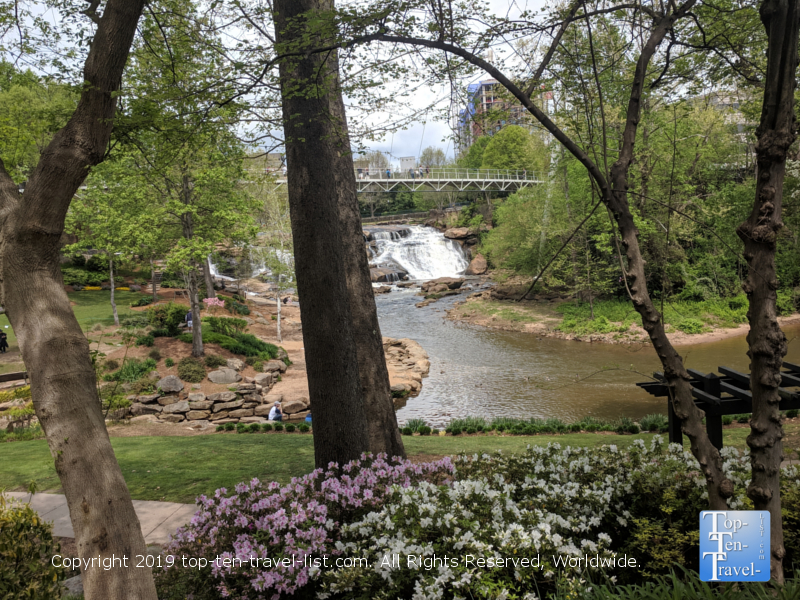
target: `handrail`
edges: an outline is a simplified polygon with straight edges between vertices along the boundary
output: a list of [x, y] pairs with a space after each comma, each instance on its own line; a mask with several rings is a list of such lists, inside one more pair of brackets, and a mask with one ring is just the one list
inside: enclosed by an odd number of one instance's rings
[[[389, 179], [410, 180], [438, 180], [501, 181], [539, 181], [535, 172], [523, 169], [519, 170], [505, 169], [475, 169], [440, 167], [430, 168], [424, 167], [412, 169], [413, 173], [408, 170], [404, 171], [397, 169], [390, 169], [387, 178], [387, 169], [380, 170], [354, 167], [356, 178], [360, 180], [378, 180], [385, 181]], [[283, 174], [281, 169], [247, 169], [248, 173], [273, 174], [280, 179]]]

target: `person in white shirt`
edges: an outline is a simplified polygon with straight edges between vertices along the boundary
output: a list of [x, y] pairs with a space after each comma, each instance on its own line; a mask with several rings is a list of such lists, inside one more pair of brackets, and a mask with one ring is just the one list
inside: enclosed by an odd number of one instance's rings
[[282, 417], [283, 415], [281, 411], [281, 406], [280, 402], [275, 402], [269, 414], [269, 420], [274, 421], [282, 421]]

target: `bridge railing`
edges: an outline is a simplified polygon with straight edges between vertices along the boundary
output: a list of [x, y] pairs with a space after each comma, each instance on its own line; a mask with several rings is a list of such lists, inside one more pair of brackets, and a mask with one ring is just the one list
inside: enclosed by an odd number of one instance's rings
[[464, 180], [473, 180], [477, 181], [490, 180], [512, 181], [527, 180], [537, 180], [534, 171], [522, 170], [498, 169], [435, 168], [422, 168], [402, 171], [398, 170], [388, 170], [362, 169], [355, 168], [357, 180], [370, 180], [401, 179], [406, 180], [415, 179]]

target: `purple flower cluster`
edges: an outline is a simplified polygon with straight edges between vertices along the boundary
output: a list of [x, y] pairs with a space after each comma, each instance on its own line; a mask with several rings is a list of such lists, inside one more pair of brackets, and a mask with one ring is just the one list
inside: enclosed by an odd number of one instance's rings
[[[430, 463], [414, 464], [407, 460], [364, 454], [360, 459], [340, 467], [332, 462], [326, 471], [319, 469], [284, 486], [274, 482], [265, 484], [256, 479], [238, 485], [230, 496], [225, 488], [217, 490], [213, 497], [199, 496], [199, 510], [188, 525], [179, 529], [166, 549], [167, 554], [175, 555], [175, 563], [164, 576], [171, 580], [178, 578], [190, 597], [278, 598], [283, 594], [291, 594], [308, 583], [320, 561], [337, 554], [334, 543], [341, 524], [359, 519], [366, 513], [381, 508], [393, 486], [407, 487], [424, 480], [440, 481], [454, 474], [454, 467], [449, 458]], [[183, 569], [182, 557], [205, 558], [208, 562], [208, 569]]]

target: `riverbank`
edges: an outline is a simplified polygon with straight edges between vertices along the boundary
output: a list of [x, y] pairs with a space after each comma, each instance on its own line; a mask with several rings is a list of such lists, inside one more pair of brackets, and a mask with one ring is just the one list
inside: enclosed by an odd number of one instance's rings
[[[613, 320], [603, 314], [603, 304], [598, 302], [594, 320], [589, 315], [575, 314], [573, 301], [541, 300], [518, 302], [508, 299], [497, 299], [491, 290], [480, 294], [475, 294], [446, 311], [447, 318], [453, 321], [495, 330], [523, 332], [540, 337], [595, 343], [616, 344], [649, 344], [649, 337], [643, 327], [637, 322], [638, 317], [629, 303], [619, 320]], [[742, 318], [736, 313], [725, 319], [710, 312], [690, 317], [683, 317], [677, 324], [667, 319], [667, 334], [670, 342], [676, 346], [684, 346], [713, 342], [747, 335], [749, 331], [749, 324], [732, 322], [732, 318]], [[800, 313], [778, 317], [779, 322], [782, 327], [800, 324]], [[620, 313], [619, 307], [612, 307], [609, 313]], [[684, 324], [687, 332], [677, 328]], [[624, 309], [625, 303], [618, 303]]]

